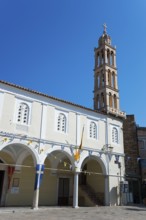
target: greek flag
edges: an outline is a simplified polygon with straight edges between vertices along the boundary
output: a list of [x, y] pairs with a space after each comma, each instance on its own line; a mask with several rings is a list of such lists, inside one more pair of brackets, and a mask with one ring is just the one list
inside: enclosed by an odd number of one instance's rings
[[36, 167], [36, 172], [35, 183], [34, 190], [39, 189], [42, 181], [44, 170], [44, 165], [42, 164], [37, 164]]

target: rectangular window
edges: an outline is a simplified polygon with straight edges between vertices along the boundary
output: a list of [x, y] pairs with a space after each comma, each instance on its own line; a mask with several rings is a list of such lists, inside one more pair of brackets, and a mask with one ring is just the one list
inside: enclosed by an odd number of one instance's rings
[[140, 140], [138, 141], [139, 149], [141, 150], [145, 150], [144, 143], [144, 141]]

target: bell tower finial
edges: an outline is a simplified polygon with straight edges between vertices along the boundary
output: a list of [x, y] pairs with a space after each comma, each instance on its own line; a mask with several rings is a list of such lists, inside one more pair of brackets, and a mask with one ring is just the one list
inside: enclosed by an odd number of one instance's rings
[[107, 32], [107, 26], [105, 22], [103, 25], [104, 30], [103, 33], [106, 34]]

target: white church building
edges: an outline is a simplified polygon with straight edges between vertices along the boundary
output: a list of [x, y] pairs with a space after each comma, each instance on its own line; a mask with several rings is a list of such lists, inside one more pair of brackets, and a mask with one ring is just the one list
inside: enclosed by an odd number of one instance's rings
[[119, 103], [119, 94], [117, 80], [116, 55], [116, 49], [111, 44], [111, 39], [106, 30], [106, 26], [104, 26], [104, 31], [98, 42], [98, 47], [94, 49], [95, 56], [94, 79], [94, 109], [88, 108], [35, 91], [13, 84], [4, 81], [0, 81], [0, 206], [30, 206], [34, 208], [41, 206], [72, 206], [76, 208], [80, 206], [111, 205], [120, 205], [122, 197], [120, 184], [124, 179], [125, 170], [124, 161], [123, 130], [123, 120], [126, 114], [120, 110]]

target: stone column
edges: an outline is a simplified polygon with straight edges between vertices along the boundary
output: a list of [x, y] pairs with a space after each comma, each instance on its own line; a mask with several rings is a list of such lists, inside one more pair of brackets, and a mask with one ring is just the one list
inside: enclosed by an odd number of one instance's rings
[[79, 172], [77, 171], [75, 171], [74, 176], [74, 184], [73, 199], [73, 208], [79, 208], [78, 203], [78, 192], [79, 178]]
[[37, 164], [36, 167], [36, 172], [35, 181], [34, 190], [33, 203], [32, 208], [34, 209], [38, 209], [39, 197], [39, 192], [40, 186], [42, 179], [44, 171], [44, 165], [42, 164]]
[[117, 95], [117, 110], [120, 110], [119, 101], [119, 97]]
[[100, 61], [99, 66], [103, 65], [102, 64], [102, 55], [101, 50], [99, 54], [100, 56]]
[[108, 71], [109, 70], [105, 69], [105, 86], [108, 86], [109, 85], [108, 80]]
[[116, 53], [114, 53], [114, 58], [113, 56], [114, 63], [114, 67], [116, 67]]
[[105, 64], [109, 63], [108, 62], [107, 57], [107, 50], [105, 48], [105, 55], [104, 53], [105, 59]]

